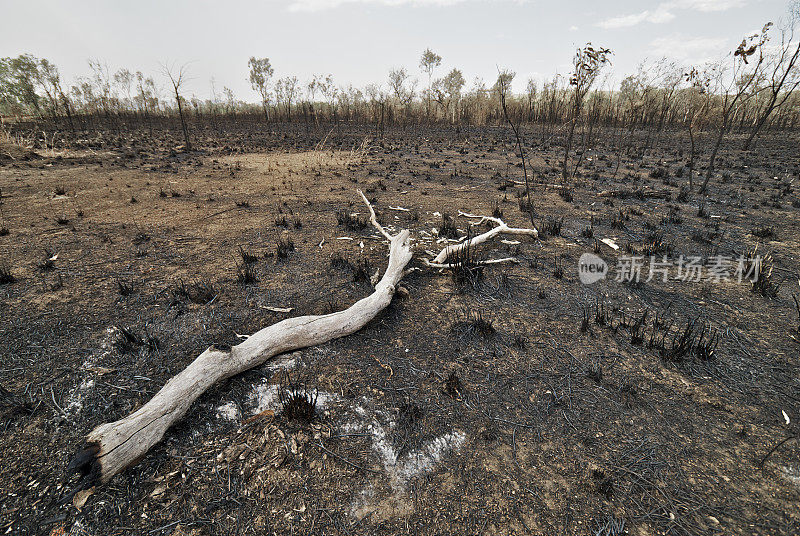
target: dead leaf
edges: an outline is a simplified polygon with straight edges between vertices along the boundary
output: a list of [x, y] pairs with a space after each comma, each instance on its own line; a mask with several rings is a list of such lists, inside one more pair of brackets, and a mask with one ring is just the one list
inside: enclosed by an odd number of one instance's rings
[[270, 419], [274, 418], [275, 414], [273, 410], [265, 410], [260, 413], [250, 417], [245, 420], [244, 423], [245, 424], [264, 418], [268, 418]]
[[73, 505], [79, 512], [85, 504], [87, 500], [95, 491], [95, 487], [91, 487], [91, 488], [78, 491], [73, 498]]

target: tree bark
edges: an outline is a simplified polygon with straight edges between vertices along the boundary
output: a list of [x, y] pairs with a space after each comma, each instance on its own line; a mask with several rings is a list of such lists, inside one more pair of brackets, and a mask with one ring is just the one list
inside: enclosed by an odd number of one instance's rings
[[372, 223], [390, 241], [389, 260], [385, 275], [375, 286], [374, 292], [343, 311], [325, 315], [314, 315], [289, 318], [256, 332], [242, 343], [227, 350], [217, 348], [212, 345], [179, 374], [175, 376], [148, 402], [138, 410], [125, 418], [98, 426], [88, 434], [82, 449], [69, 465], [68, 472], [80, 472], [83, 476], [76, 489], [86, 489], [98, 483], [106, 483], [116, 474], [135, 463], [163, 438], [166, 431], [187, 412], [192, 403], [213, 384], [260, 365], [278, 354], [320, 344], [358, 331], [388, 306], [412, 256], [409, 230], [404, 230], [394, 236], [389, 235], [377, 221], [372, 207], [359, 191], [370, 210]]
[[727, 129], [728, 125], [728, 118], [726, 117], [721, 125], [714, 145], [712, 149], [706, 174], [706, 179], [703, 185], [707, 184], [715, 169], [715, 160]]
[[185, 142], [185, 147], [186, 151], [190, 151], [191, 149], [187, 125], [185, 120], [182, 106], [181, 102], [181, 98], [178, 92], [177, 87], [175, 91], [176, 96], [176, 100], [178, 105], [179, 114]]

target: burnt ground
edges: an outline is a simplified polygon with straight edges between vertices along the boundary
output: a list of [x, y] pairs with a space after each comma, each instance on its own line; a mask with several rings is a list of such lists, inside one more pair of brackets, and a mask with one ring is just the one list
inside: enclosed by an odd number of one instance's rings
[[[793, 301], [800, 263], [800, 165], [796, 135], [766, 135], [755, 152], [738, 152], [738, 139], [727, 143], [705, 194], [687, 190], [687, 143], [680, 134], [661, 135], [657, 148], [618, 151], [602, 136], [567, 189], [559, 188], [560, 146], [539, 141], [531, 149], [534, 221], [542, 240], [506, 236], [478, 248], [484, 259], [515, 255], [520, 263], [486, 266], [479, 278], [460, 280], [421, 265], [427, 251], [437, 251], [443, 213], [500, 214], [513, 227], [531, 223], [520, 202], [522, 173], [507, 129], [392, 131], [382, 141], [353, 126], [329, 132], [291, 126], [196, 132], [198, 151], [176, 151], [170, 133], [92, 134], [62, 149], [7, 157], [1, 162], [0, 262], [14, 281], [0, 285], [2, 420], [0, 531], [12, 534], [623, 534], [797, 534], [800, 530], [800, 441], [788, 440], [762, 461], [781, 440], [797, 435], [800, 416], [800, 320]], [[368, 275], [385, 265], [386, 247], [372, 228], [338, 223], [348, 213], [366, 214], [355, 189], [364, 189], [385, 224], [414, 231], [416, 272], [404, 279], [408, 297], [397, 297], [377, 319], [352, 336], [282, 357], [212, 388], [142, 461], [89, 494], [69, 495], [77, 479], [65, 472], [84, 435], [95, 426], [128, 415], [210, 344], [228, 344], [288, 316], [338, 311], [371, 291]], [[773, 285], [754, 290], [748, 281], [661, 281], [580, 283], [577, 270], [580, 254], [595, 251], [611, 265], [629, 253], [679, 256], [743, 256], [755, 246], [774, 257]], [[292, 382], [317, 395], [316, 418], [310, 423], [287, 418], [278, 399], [288, 371]], [[712, 356], [696, 349], [700, 332], [719, 339]], [[470, 221], [456, 216], [454, 236], [464, 236]], [[680, 333], [694, 320], [688, 347], [680, 347]], [[613, 239], [618, 251], [598, 240]]]

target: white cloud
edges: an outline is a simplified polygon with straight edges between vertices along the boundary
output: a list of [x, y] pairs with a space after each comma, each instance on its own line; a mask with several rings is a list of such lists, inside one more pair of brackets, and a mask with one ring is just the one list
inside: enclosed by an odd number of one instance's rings
[[691, 10], [703, 12], [719, 12], [728, 10], [736, 7], [740, 7], [746, 4], [746, 0], [676, 0], [670, 3], [674, 5], [674, 8]]
[[662, 3], [654, 11], [648, 10], [635, 14], [613, 17], [606, 19], [598, 23], [598, 26], [607, 29], [629, 27], [637, 25], [643, 22], [657, 23], [663, 23], [668, 22], [675, 18], [675, 15], [671, 13], [668, 9], [664, 8]]
[[298, 12], [314, 12], [334, 9], [349, 4], [375, 5], [392, 6], [402, 6], [406, 5], [414, 7], [445, 7], [465, 2], [468, 0], [291, 0], [288, 7], [289, 11]]
[[652, 40], [650, 44], [650, 49], [653, 56], [663, 56], [686, 61], [690, 63], [702, 63], [710, 60], [716, 57], [725, 50], [727, 43], [727, 38], [699, 37], [688, 37], [677, 34], [672, 36], [660, 37]]
[[643, 22], [659, 24], [668, 22], [676, 18], [674, 11], [681, 10], [704, 12], [719, 12], [744, 5], [745, 0], [673, 0], [658, 4], [655, 9], [632, 14], [607, 18], [596, 24], [603, 29], [612, 29], [636, 26]]

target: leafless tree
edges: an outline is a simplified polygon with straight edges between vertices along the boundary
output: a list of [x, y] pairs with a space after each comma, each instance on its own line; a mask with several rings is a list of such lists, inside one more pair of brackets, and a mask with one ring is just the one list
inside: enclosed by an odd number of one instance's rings
[[784, 105], [800, 84], [800, 69], [797, 64], [800, 59], [800, 41], [795, 41], [795, 32], [800, 22], [800, 1], [795, 1], [792, 6], [788, 20], [781, 29], [780, 43], [772, 50], [768, 51], [765, 69], [765, 83], [761, 92], [766, 93], [766, 102], [754, 122], [751, 132], [743, 146], [743, 150], [748, 150], [752, 145], [755, 138], [775, 110]]
[[[766, 31], [747, 37], [735, 51], [718, 64], [699, 68], [712, 82], [702, 94], [693, 82], [682, 88], [685, 70], [666, 60], [642, 63], [634, 75], [624, 78], [619, 86], [601, 85], [597, 74], [608, 61], [611, 51], [586, 45], [576, 51], [571, 77], [556, 77], [539, 84], [530, 79], [523, 93], [514, 95], [509, 89], [503, 96], [504, 111], [497, 86], [489, 88], [480, 81], [465, 91], [464, 75], [457, 68], [441, 73], [441, 57], [428, 48], [422, 53], [418, 68], [429, 77], [427, 87], [418, 94], [417, 79], [404, 68], [393, 69], [379, 98], [365, 98], [358, 88], [335, 86], [329, 76], [316, 75], [302, 87], [294, 76], [271, 82], [273, 70], [267, 58], [250, 58], [250, 83], [259, 95], [266, 120], [275, 113], [291, 121], [301, 105], [307, 131], [311, 117], [317, 125], [322, 118], [331, 119], [338, 125], [342, 113], [350, 121], [375, 122], [379, 130], [393, 119], [402, 123], [434, 121], [443, 117], [451, 124], [487, 125], [509, 118], [520, 131], [527, 122], [541, 127], [541, 144], [559, 138], [565, 147], [561, 173], [564, 181], [581, 168], [583, 149], [590, 149], [603, 129], [612, 128], [619, 148], [642, 151], [659, 144], [668, 127], [688, 128], [690, 141], [694, 147], [698, 133], [711, 125], [715, 130], [707, 155], [709, 175], [713, 172], [717, 151], [727, 133], [734, 128], [748, 132], [747, 148], [769, 126], [791, 130], [800, 122], [800, 46], [797, 42], [797, 17], [783, 27], [779, 45], [766, 42]], [[113, 74], [105, 63], [95, 60], [89, 61], [90, 73], [62, 91], [58, 69], [47, 60], [40, 60], [28, 54], [15, 58], [0, 58], [0, 111], [58, 124], [62, 117], [88, 125], [109, 125], [119, 129], [130, 120], [148, 121], [152, 133], [154, 119], [162, 114], [171, 114], [176, 107], [160, 103], [157, 88], [146, 75], [122, 69]], [[190, 99], [197, 117], [210, 117], [215, 124], [221, 114], [235, 116], [253, 111], [252, 105], [215, 91], [212, 100]], [[184, 109], [187, 103], [172, 84], [170, 93], [174, 93], [182, 128], [189, 129]], [[177, 82], [181, 73], [172, 71], [171, 82]], [[692, 150], [692, 166], [699, 150]], [[641, 133], [643, 143], [633, 143]]]
[[[306, 83], [306, 88], [307, 102], [310, 113], [316, 125], [318, 125], [319, 118], [318, 118], [314, 104], [316, 101], [316, 94], [321, 89], [324, 79], [323, 75], [313, 75], [312, 79]], [[305, 108], [304, 113], [305, 115]]]
[[135, 75], [136, 79], [137, 95], [135, 99], [140, 110], [143, 114], [148, 123], [151, 136], [153, 132], [152, 123], [152, 115], [158, 107], [158, 92], [156, 88], [155, 82], [152, 77], [145, 77], [141, 71], [137, 71]]
[[472, 86], [465, 96], [462, 108], [462, 113], [464, 113], [469, 124], [485, 124], [489, 114], [490, 103], [489, 92], [483, 79], [479, 77], [474, 77]]
[[684, 76], [690, 87], [683, 93], [684, 101], [683, 106], [685, 110], [684, 122], [689, 134], [690, 143], [689, 180], [690, 191], [694, 187], [693, 183], [696, 151], [696, 132], [707, 120], [707, 114], [711, 106], [711, 75], [705, 71], [693, 68]]
[[506, 121], [511, 127], [515, 137], [522, 164], [526, 193], [527, 207], [531, 223], [533, 223], [534, 213], [530, 192], [530, 187], [525, 157], [525, 153], [522, 142], [522, 137], [518, 127], [513, 122], [508, 114], [507, 103], [507, 97], [510, 91], [512, 81], [516, 74], [509, 70], [505, 69], [499, 72], [495, 87], [499, 97], [500, 105]]
[[656, 82], [659, 86], [658, 119], [656, 130], [656, 139], [655, 146], [658, 146], [661, 134], [665, 126], [668, 117], [675, 104], [675, 99], [677, 92], [684, 80], [683, 74], [683, 70], [679, 64], [666, 58], [663, 58], [655, 64]]
[[236, 112], [238, 108], [238, 102], [234, 93], [232, 89], [226, 86], [223, 86], [223, 93], [225, 96], [225, 100], [226, 112], [232, 116], [235, 121], [236, 118]]
[[183, 105], [183, 98], [180, 93], [181, 88], [187, 79], [186, 63], [177, 68], [173, 64], [168, 66], [163, 64], [162, 68], [164, 73], [169, 79], [173, 88], [178, 109], [185, 143], [185, 148], [187, 151], [191, 150], [191, 146], [187, 124], [184, 116]]
[[738, 108], [744, 105], [754, 94], [765, 60], [763, 48], [768, 39], [768, 32], [772, 23], [768, 23], [764, 26], [759, 34], [755, 34], [745, 37], [730, 57], [732, 64], [730, 68], [721, 62], [712, 65], [712, 91], [720, 97], [720, 105], [718, 109], [719, 123], [717, 137], [710, 156], [705, 179], [700, 191], [705, 190], [715, 168], [715, 160], [724, 137], [730, 127], [734, 115]]

